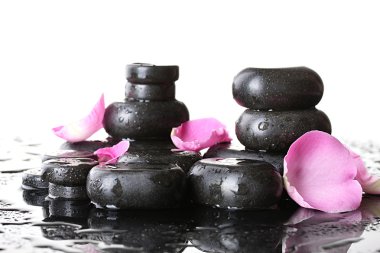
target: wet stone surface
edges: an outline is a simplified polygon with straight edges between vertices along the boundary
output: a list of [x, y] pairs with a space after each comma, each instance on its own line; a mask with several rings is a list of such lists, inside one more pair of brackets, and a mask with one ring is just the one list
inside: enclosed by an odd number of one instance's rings
[[[185, 208], [168, 210], [127, 210], [123, 211], [98, 209], [87, 200], [73, 200], [49, 199], [47, 190], [28, 191], [21, 188], [22, 174], [17, 168], [10, 170], [2, 170], [0, 174], [0, 252], [183, 252], [187, 253], [210, 252], [380, 252], [380, 197], [372, 196], [365, 196], [359, 209], [352, 212], [337, 214], [331, 214], [300, 208], [288, 199], [281, 199], [278, 209], [257, 211], [245, 211], [211, 208], [189, 205]], [[380, 145], [353, 143], [349, 146], [362, 155], [371, 172], [380, 174]], [[5, 163], [11, 161], [15, 164], [31, 155], [9, 150], [9, 160], [0, 162]], [[28, 152], [34, 152], [32, 147], [28, 147]], [[25, 144], [17, 142], [14, 147]]]

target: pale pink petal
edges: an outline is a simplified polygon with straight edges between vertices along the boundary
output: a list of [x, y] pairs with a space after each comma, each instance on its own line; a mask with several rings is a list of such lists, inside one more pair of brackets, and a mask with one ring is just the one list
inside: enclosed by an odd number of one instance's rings
[[364, 192], [370, 194], [380, 194], [380, 178], [369, 173], [363, 161], [359, 155], [350, 150], [350, 153], [356, 164], [357, 169], [357, 173], [356, 180], [360, 183], [362, 187]]
[[69, 142], [77, 142], [84, 141], [96, 132], [103, 127], [102, 124], [103, 119], [105, 110], [104, 95], [102, 94], [99, 100], [94, 107], [90, 113], [84, 118], [76, 122], [71, 123], [67, 125], [61, 126], [56, 127], [52, 129], [55, 135]]
[[200, 119], [188, 121], [182, 124], [178, 127], [173, 129], [172, 132], [171, 137], [174, 144], [179, 150], [196, 151], [212, 146], [218, 143], [225, 142], [229, 142], [232, 140], [229, 136], [228, 132], [223, 124], [217, 120], [213, 118], [203, 118], [205, 119]]
[[362, 189], [359, 183], [355, 178], [357, 172], [355, 160], [351, 156], [349, 150], [335, 138], [328, 134], [320, 131], [312, 131], [303, 135], [293, 143], [284, 159], [284, 179], [285, 187], [290, 197], [301, 206], [307, 208], [311, 208], [327, 212], [342, 212], [354, 210], [359, 207], [362, 197]]
[[98, 160], [100, 164], [114, 164], [116, 163], [118, 158], [124, 154], [129, 148], [130, 144], [128, 140], [122, 140], [117, 144], [111, 147], [102, 148], [95, 151], [94, 154], [98, 156]]

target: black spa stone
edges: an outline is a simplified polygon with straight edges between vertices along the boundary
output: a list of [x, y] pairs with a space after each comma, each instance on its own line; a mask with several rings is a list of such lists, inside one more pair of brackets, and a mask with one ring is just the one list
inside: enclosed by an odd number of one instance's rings
[[188, 180], [190, 195], [193, 201], [198, 204], [215, 207], [235, 209], [270, 209], [275, 207], [280, 199], [283, 189], [282, 177], [271, 164], [264, 162], [244, 159], [222, 158], [208, 158], [195, 163], [188, 174]]
[[292, 143], [302, 135], [307, 132], [313, 130], [319, 130], [324, 132], [331, 133], [331, 124], [326, 114], [314, 108], [312, 109], [289, 111], [257, 111], [250, 109], [244, 111], [236, 123], [236, 135], [239, 141], [248, 149], [257, 151], [262, 150], [270, 152], [278, 152], [282, 153], [286, 152]]
[[53, 159], [45, 161], [42, 165], [43, 174], [43, 178], [50, 183], [56, 184], [62, 186], [68, 186], [72, 187], [77, 186], [85, 186], [86, 182], [87, 176], [92, 167], [93, 167], [99, 163], [93, 159], [87, 158], [61, 158], [57, 159]]
[[115, 166], [96, 166], [90, 172], [87, 179], [87, 192], [89, 197], [93, 203], [102, 208], [133, 209], [152, 209], [171, 208], [180, 206], [183, 199], [185, 188], [185, 174], [181, 168], [175, 165], [165, 164], [130, 164], [119, 165]]
[[114, 145], [115, 144], [113, 140], [111, 139], [106, 140], [108, 141], [97, 141], [99, 140], [93, 141], [84, 141], [72, 143], [68, 142], [64, 142], [60, 147], [60, 149], [65, 150], [87, 151], [93, 152], [97, 150], [98, 149]]
[[134, 141], [136, 142], [131, 142], [130, 147], [126, 153], [117, 160], [119, 164], [139, 163], [146, 164], [175, 164], [179, 166], [186, 174], [193, 164], [203, 158], [199, 152], [185, 151], [174, 151], [175, 147], [174, 145], [168, 142], [157, 142], [156, 145], [154, 141], [146, 142]]
[[86, 191], [86, 186], [65, 186], [52, 183], [49, 183], [49, 192], [48, 197], [54, 199], [58, 198], [76, 200], [84, 200], [88, 199]]
[[176, 100], [170, 101], [135, 102], [132, 101], [120, 102], [115, 102], [108, 106], [105, 112], [103, 123], [105, 129], [107, 133], [116, 138], [128, 138], [140, 140], [143, 139], [169, 139], [172, 128], [178, 126], [182, 123], [189, 120], [189, 113], [186, 107], [183, 103]]
[[92, 206], [88, 198], [87, 199], [77, 200], [57, 198], [55, 199], [48, 199], [49, 209], [49, 214], [50, 218], [57, 218], [61, 217], [74, 218], [83, 218], [87, 219], [88, 217], [89, 212]]
[[40, 168], [34, 168], [36, 169], [31, 169], [23, 172], [22, 179], [22, 188], [26, 190], [37, 189], [47, 189], [48, 187], [48, 181], [44, 180], [42, 177], [42, 169]]
[[271, 109], [276, 110], [304, 109], [312, 107], [318, 104], [323, 95], [324, 88], [322, 80], [316, 72], [306, 67], [295, 67], [291, 68], [270, 68], [266, 69], [260, 68], [248, 68], [238, 73], [233, 82], [233, 96], [237, 103], [245, 107], [258, 110], [267, 110]]
[[220, 143], [209, 148], [205, 154], [204, 154], [203, 158], [231, 158], [246, 159], [262, 161], [267, 162], [274, 166], [274, 167], [282, 176], [283, 172], [283, 166], [284, 158], [285, 154], [277, 153], [265, 152], [246, 150], [244, 146], [228, 143]]
[[26, 204], [34, 206], [46, 206], [46, 202], [45, 200], [48, 194], [48, 193], [47, 189], [39, 189], [37, 190], [23, 190], [23, 199]]
[[157, 84], [168, 83], [174, 83], [179, 77], [179, 67], [175, 65], [165, 66], [159, 66], [151, 64], [145, 63], [136, 63], [127, 65], [126, 70], [126, 79], [131, 83]]
[[88, 151], [68, 150], [56, 150], [58, 151], [47, 153], [45, 153], [42, 157], [42, 162], [53, 159], [66, 158], [88, 158], [95, 159], [98, 157], [92, 151]]
[[175, 87], [174, 83], [168, 84], [136, 84], [128, 82], [125, 87], [125, 94], [126, 100], [131, 101], [156, 101], [175, 100]]

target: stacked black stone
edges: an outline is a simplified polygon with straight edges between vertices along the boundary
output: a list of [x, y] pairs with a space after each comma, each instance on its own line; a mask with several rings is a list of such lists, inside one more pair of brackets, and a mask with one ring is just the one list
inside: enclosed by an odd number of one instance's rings
[[236, 122], [236, 135], [239, 140], [246, 148], [233, 147], [229, 144], [220, 144], [210, 148], [204, 156], [205, 158], [218, 157], [213, 160], [205, 159], [194, 165], [189, 174], [192, 195], [195, 202], [211, 206], [241, 208], [269, 208], [277, 203], [280, 198], [283, 187], [281, 177], [283, 170], [283, 157], [292, 143], [303, 134], [312, 130], [318, 130], [331, 133], [331, 125], [327, 116], [321, 111], [315, 108], [323, 96], [323, 82], [317, 73], [307, 67], [297, 67], [295, 68], [267, 69], [249, 68], [243, 70], [235, 77], [233, 85], [233, 96], [237, 103], [247, 108]]
[[185, 105], [175, 99], [175, 82], [179, 77], [179, 66], [157, 66], [149, 64], [132, 64], [127, 66], [127, 83], [125, 87], [125, 101], [112, 103], [106, 110], [103, 123], [105, 130], [116, 140], [124, 138], [132, 139], [128, 152], [118, 159], [118, 163], [112, 167], [96, 167], [90, 172], [87, 182], [87, 191], [90, 198], [97, 206], [105, 208], [132, 209], [152, 209], [178, 207], [183, 199], [185, 191], [185, 174], [195, 162], [201, 159], [201, 155], [197, 152], [187, 152], [173, 151], [176, 147], [171, 143], [170, 136], [172, 129], [189, 120], [189, 113]]
[[304, 67], [296, 67], [292, 68], [265, 69], [253, 68], [248, 68], [238, 73], [233, 82], [233, 96], [237, 103], [250, 109], [245, 110], [236, 123], [236, 133], [238, 140], [246, 147], [233, 147], [223, 144], [213, 147], [205, 154], [205, 157], [230, 157], [259, 160], [269, 162], [281, 173], [283, 173], [283, 158], [291, 144], [298, 138], [305, 133], [312, 130], [318, 130], [331, 133], [331, 125], [329, 120], [325, 113], [315, 108], [323, 96], [323, 83], [319, 75], [311, 69]]
[[327, 116], [321, 111], [315, 108], [323, 96], [323, 83], [319, 75], [311, 69], [304, 67], [296, 67], [294, 68], [264, 69], [254, 68], [247, 68], [242, 71], [235, 77], [233, 85], [233, 96], [237, 103], [247, 108], [236, 122], [236, 134], [239, 141], [249, 150], [282, 153], [286, 152], [292, 143], [298, 138], [305, 133], [312, 130], [318, 130], [331, 133], [331, 125]]
[[116, 138], [128, 138], [137, 140], [156, 139], [169, 139], [172, 128], [178, 126], [182, 123], [189, 120], [189, 112], [185, 105], [181, 102], [175, 99], [175, 82], [179, 77], [179, 66], [157, 66], [149, 64], [132, 64], [127, 66], [127, 83], [125, 89], [125, 101], [113, 103], [107, 107], [104, 117], [103, 125], [107, 133]]

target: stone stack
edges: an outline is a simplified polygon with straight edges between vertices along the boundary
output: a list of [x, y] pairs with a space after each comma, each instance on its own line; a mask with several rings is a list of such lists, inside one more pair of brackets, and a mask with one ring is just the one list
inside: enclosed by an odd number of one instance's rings
[[125, 102], [114, 102], [106, 108], [103, 124], [105, 129], [115, 142], [123, 138], [131, 140], [128, 152], [118, 159], [117, 165], [111, 166], [98, 166], [92, 169], [88, 176], [87, 183], [87, 192], [90, 198], [97, 206], [111, 208], [134, 209], [167, 208], [179, 206], [185, 194], [186, 173], [195, 162], [201, 159], [201, 155], [197, 152], [187, 152], [171, 151], [175, 148], [170, 139], [170, 134], [173, 128], [178, 126], [182, 123], [189, 120], [189, 111], [183, 103], [175, 99], [175, 83], [179, 77], [179, 66], [157, 66], [149, 64], [129, 64], [127, 68], [127, 83], [125, 87]]
[[239, 141], [245, 146], [245, 150], [237, 149], [224, 144], [212, 148], [206, 153], [205, 157], [233, 157], [259, 160], [266, 161], [274, 165], [281, 174], [283, 170], [283, 158], [291, 144], [298, 138], [305, 133], [312, 130], [318, 130], [331, 133], [331, 125], [329, 120], [325, 113], [315, 108], [321, 99], [323, 95], [324, 88], [323, 83], [319, 75], [311, 69], [304, 67], [295, 67], [293, 68], [263, 69], [257, 68], [248, 68], [238, 73], [233, 82], [233, 96], [238, 104], [247, 108], [238, 119], [236, 123], [236, 135]]
[[279, 202], [283, 188], [281, 176], [283, 172], [283, 158], [291, 144], [298, 138], [305, 133], [312, 130], [318, 130], [331, 133], [331, 125], [327, 116], [315, 107], [321, 99], [323, 94], [323, 84], [319, 75], [310, 69], [303, 67], [295, 68], [271, 69], [246, 68], [235, 77], [233, 85], [233, 96], [237, 103], [248, 108], [239, 118], [236, 123], [236, 136], [246, 148], [234, 148], [229, 144], [223, 143], [210, 148], [204, 156], [206, 158], [196, 163], [189, 172], [190, 189], [194, 202], [204, 205], [226, 208], [251, 209], [263, 209], [272, 208]]

